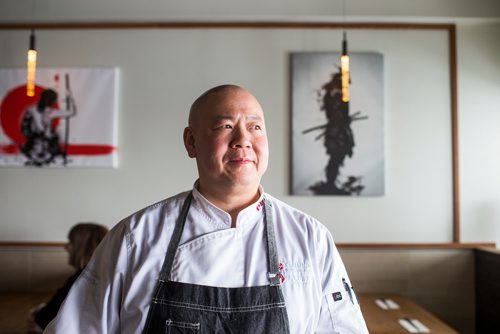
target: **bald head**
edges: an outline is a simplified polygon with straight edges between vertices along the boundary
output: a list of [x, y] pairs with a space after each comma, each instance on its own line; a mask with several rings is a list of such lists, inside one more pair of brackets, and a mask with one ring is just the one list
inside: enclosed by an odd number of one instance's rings
[[268, 162], [268, 142], [263, 110], [256, 98], [249, 92], [241, 87], [234, 85], [222, 85], [210, 89], [201, 95], [191, 106], [189, 118], [189, 126], [184, 129], [183, 138], [185, 147], [189, 157], [196, 159], [199, 177], [198, 189], [207, 199], [227, 212], [237, 211], [258, 199], [260, 181], [267, 168]]
[[205, 110], [213, 106], [214, 102], [217, 102], [225, 96], [229, 95], [235, 92], [245, 92], [251, 95], [247, 90], [237, 85], [226, 84], [214, 87], [208, 90], [199, 96], [193, 103], [190, 109], [189, 117], [188, 122], [188, 126], [192, 127], [196, 122], [199, 118], [200, 114]]

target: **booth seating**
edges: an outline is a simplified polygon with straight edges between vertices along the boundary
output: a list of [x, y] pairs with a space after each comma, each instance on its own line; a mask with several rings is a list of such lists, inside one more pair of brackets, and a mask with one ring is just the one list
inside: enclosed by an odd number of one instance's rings
[[74, 272], [74, 268], [68, 265], [68, 256], [62, 244], [58, 245], [47, 244], [39, 245], [8, 244], [4, 243], [0, 248], [0, 266], [1, 270], [0, 281], [0, 333], [4, 334], [26, 333], [27, 325], [26, 319], [30, 309], [49, 300], [56, 290], [63, 285], [67, 278]]
[[[445, 324], [462, 334], [481, 333], [476, 331], [476, 310], [483, 310], [477, 317], [490, 315], [483, 309], [476, 306], [476, 262], [474, 249], [380, 249], [344, 247], [339, 244], [339, 251], [348, 270], [349, 276], [357, 294], [361, 297], [361, 306], [372, 332], [376, 334], [377, 314], [377, 305], [364, 299], [369, 295], [382, 296], [398, 296], [417, 304]], [[5, 244], [0, 244], [0, 266], [2, 270], [0, 277], [0, 333], [21, 333], [24, 328], [27, 313], [29, 309], [47, 300], [65, 281], [75, 270], [67, 264], [67, 255], [62, 244]], [[483, 283], [482, 290], [491, 290], [493, 282], [489, 279]], [[418, 318], [426, 327], [433, 326], [426, 318]], [[491, 299], [487, 293], [478, 293], [478, 297]], [[498, 310], [494, 304], [488, 304], [487, 309]], [[481, 324], [491, 323], [482, 317]], [[495, 314], [487, 319], [495, 319]], [[399, 331], [402, 327], [396, 323]], [[408, 314], [410, 319], [415, 316]]]

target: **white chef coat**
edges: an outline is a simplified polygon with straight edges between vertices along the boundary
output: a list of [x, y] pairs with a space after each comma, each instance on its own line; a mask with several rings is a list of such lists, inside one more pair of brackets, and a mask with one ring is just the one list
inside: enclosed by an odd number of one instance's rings
[[[231, 228], [231, 216], [213, 205], [199, 193], [195, 187], [193, 191], [193, 199], [172, 267], [170, 280], [201, 285], [224, 287], [240, 287], [268, 285], [267, 263], [262, 195], [270, 200], [275, 228], [277, 251], [284, 280], [282, 284], [291, 333], [368, 333], [357, 299], [352, 290], [347, 291], [346, 286], [351, 287], [345, 268], [329, 231], [319, 222], [313, 218], [261, 191], [261, 198], [238, 214], [236, 228]], [[139, 333], [143, 330], [153, 293], [171, 236], [187, 191], [150, 206], [124, 219], [111, 230], [96, 250], [90, 262], [70, 291], [57, 316], [44, 333]]]

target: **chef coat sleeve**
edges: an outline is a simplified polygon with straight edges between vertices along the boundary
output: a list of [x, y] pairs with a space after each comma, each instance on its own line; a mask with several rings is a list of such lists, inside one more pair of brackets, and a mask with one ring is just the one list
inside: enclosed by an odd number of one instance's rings
[[126, 234], [127, 225], [118, 223], [105, 237], [95, 251], [89, 263], [73, 285], [56, 318], [49, 324], [43, 333], [100, 333], [104, 334], [111, 333], [120, 333], [120, 310], [124, 286], [123, 273], [127, 263], [127, 245]]
[[358, 300], [346, 271], [345, 267], [331, 235], [326, 228], [320, 240], [319, 244], [325, 247], [319, 250], [323, 261], [322, 280], [323, 297], [318, 325], [315, 332], [316, 333], [364, 334], [368, 332], [364, 319], [362, 315]]

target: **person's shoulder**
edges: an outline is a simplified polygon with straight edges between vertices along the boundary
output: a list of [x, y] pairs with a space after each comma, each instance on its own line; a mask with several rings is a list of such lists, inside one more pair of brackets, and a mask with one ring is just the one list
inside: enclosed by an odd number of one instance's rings
[[145, 214], [152, 212], [158, 211], [159, 210], [176, 208], [183, 203], [190, 191], [185, 191], [159, 201], [147, 206], [137, 211], [128, 217]]
[[133, 213], [127, 217], [123, 219], [124, 222], [135, 223], [145, 219], [157, 219], [163, 217], [162, 215], [170, 215], [174, 211], [179, 211], [180, 206], [181, 207], [189, 192], [190, 191], [185, 191], [152, 204], [145, 207]]
[[321, 232], [325, 232], [330, 233], [324, 224], [314, 217], [307, 213], [267, 193], [266, 192], [265, 196], [271, 203], [273, 207], [277, 214], [283, 218], [288, 218], [279, 220], [288, 224], [296, 224], [304, 228], [312, 229], [317, 230]]
[[270, 202], [273, 207], [275, 207], [276, 210], [283, 211], [295, 216], [299, 216], [304, 218], [308, 220], [317, 221], [315, 218], [301, 210], [267, 193], [266, 192], [265, 196]]
[[153, 227], [157, 227], [163, 223], [163, 221], [173, 214], [177, 215], [182, 204], [190, 191], [184, 191], [186, 192], [179, 193], [175, 195], [154, 203], [134, 212], [120, 221], [113, 227], [112, 232], [126, 235], [145, 228], [146, 226]]

